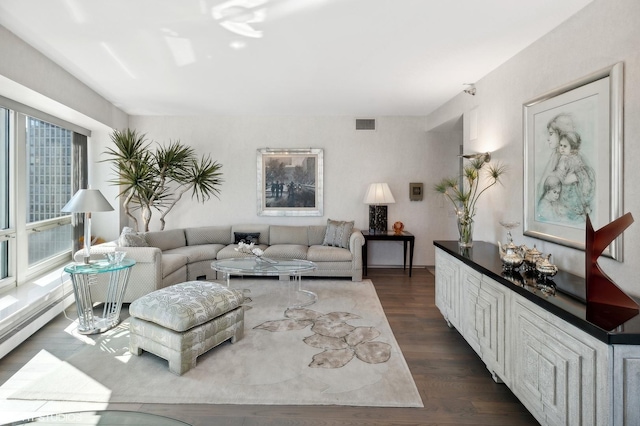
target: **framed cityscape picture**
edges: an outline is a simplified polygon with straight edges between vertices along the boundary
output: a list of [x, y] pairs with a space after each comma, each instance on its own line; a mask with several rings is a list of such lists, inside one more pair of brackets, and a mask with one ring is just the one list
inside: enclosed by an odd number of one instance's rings
[[274, 149], [264, 148], [257, 151], [257, 197], [258, 215], [263, 216], [323, 216], [323, 149]]
[[[620, 63], [525, 103], [524, 106], [524, 234], [533, 237], [584, 250], [586, 219], [588, 215], [596, 230], [622, 215], [622, 63]], [[616, 239], [604, 254], [622, 261], [622, 240]]]

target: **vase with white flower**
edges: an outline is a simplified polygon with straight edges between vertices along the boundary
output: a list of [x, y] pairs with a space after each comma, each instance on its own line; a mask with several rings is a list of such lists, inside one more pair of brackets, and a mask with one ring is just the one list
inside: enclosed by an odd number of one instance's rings
[[464, 166], [461, 179], [455, 178], [446, 178], [434, 186], [434, 190], [444, 195], [450, 200], [454, 207], [456, 213], [459, 236], [459, 247], [473, 247], [473, 234], [474, 218], [476, 214], [476, 205], [481, 195], [491, 187], [500, 182], [500, 177], [505, 173], [506, 168], [499, 164], [495, 165], [488, 165], [488, 160], [485, 156], [477, 158], [472, 158], [466, 166]]

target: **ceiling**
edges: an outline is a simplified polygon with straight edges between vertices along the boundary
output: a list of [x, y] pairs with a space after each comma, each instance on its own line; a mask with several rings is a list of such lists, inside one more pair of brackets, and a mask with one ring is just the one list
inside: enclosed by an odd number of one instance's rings
[[363, 117], [390, 115], [426, 115], [465, 89], [464, 84], [477, 81], [588, 4], [591, 0], [132, 0], [0, 0], [0, 23], [121, 109], [132, 115], [346, 115]]

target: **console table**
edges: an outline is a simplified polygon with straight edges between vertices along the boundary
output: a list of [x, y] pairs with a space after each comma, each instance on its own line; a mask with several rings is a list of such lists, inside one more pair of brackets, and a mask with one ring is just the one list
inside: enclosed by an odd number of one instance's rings
[[402, 232], [397, 235], [394, 231], [372, 232], [365, 230], [361, 231], [365, 241], [362, 250], [363, 272], [366, 277], [367, 273], [368, 242], [373, 240], [384, 241], [403, 241], [403, 270], [406, 270], [407, 248], [409, 244], [409, 276], [411, 277], [412, 273], [413, 257], [414, 252], [415, 236], [408, 232]]
[[[120, 314], [123, 298], [128, 281], [130, 270], [136, 262], [131, 259], [125, 259], [118, 263], [113, 264], [103, 261], [98, 261], [87, 264], [75, 264], [64, 267], [64, 271], [70, 274], [73, 286], [78, 318], [78, 332], [82, 334], [94, 334], [103, 332], [116, 326], [120, 321]], [[107, 294], [104, 304], [102, 317], [95, 317], [93, 310], [93, 304], [89, 287], [97, 283], [97, 274], [109, 273], [109, 282]]]
[[436, 304], [449, 325], [457, 330], [480, 357], [496, 381], [505, 383], [542, 425], [640, 425], [640, 406], [637, 399], [640, 392], [640, 316], [619, 320], [613, 307], [607, 315], [600, 311], [595, 316], [584, 300], [584, 279], [561, 270], [553, 279], [555, 286], [545, 285], [519, 272], [503, 272], [497, 245], [476, 241], [471, 249], [460, 249], [456, 241], [433, 241], [436, 248]]

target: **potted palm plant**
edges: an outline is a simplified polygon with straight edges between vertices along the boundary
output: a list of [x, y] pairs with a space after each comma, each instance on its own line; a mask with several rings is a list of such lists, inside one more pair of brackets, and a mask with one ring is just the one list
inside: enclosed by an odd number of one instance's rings
[[[476, 158], [471, 158], [466, 166], [464, 166], [461, 179], [457, 178], [446, 178], [434, 186], [434, 190], [446, 196], [452, 203], [456, 212], [459, 235], [459, 247], [472, 247], [473, 243], [473, 228], [477, 202], [482, 194], [500, 181], [500, 177], [505, 173], [506, 168], [499, 164], [494, 166], [489, 164], [489, 155], [483, 155]], [[481, 178], [484, 177], [485, 182], [481, 186]]]
[[158, 144], [155, 150], [150, 150], [152, 143], [146, 140], [145, 134], [140, 134], [135, 130], [127, 129], [122, 131], [114, 130], [110, 136], [114, 145], [104, 153], [110, 157], [105, 161], [112, 162], [112, 168], [117, 177], [109, 182], [122, 188], [120, 194], [124, 211], [138, 230], [139, 220], [133, 212], [138, 209], [144, 232], [148, 231], [154, 209], [160, 213], [161, 231], [165, 228], [167, 215], [186, 192], [191, 191], [191, 197], [203, 203], [219, 193], [219, 188], [223, 181], [221, 171], [222, 165], [215, 161], [208, 155], [197, 158], [193, 149], [179, 141], [172, 141], [167, 146]]

